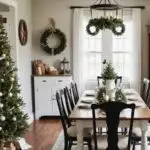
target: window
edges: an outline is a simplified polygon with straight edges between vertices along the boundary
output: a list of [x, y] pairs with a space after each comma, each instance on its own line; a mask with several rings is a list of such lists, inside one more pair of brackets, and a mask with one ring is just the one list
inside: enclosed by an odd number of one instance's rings
[[[102, 70], [102, 61], [105, 59], [112, 61], [113, 64], [118, 75], [122, 76], [125, 78], [130, 78], [130, 69], [131, 57], [132, 43], [131, 45], [132, 39], [132, 31], [131, 33], [132, 27], [132, 22], [130, 21], [126, 21], [128, 22], [125, 22], [126, 27], [126, 31], [124, 35], [120, 36], [116, 36], [109, 30], [102, 31], [97, 35], [95, 36], [91, 36], [87, 34], [86, 29], [84, 32], [83, 41], [84, 41], [83, 45], [84, 57], [83, 66], [84, 64], [84, 76], [86, 79], [87, 80], [95, 80], [97, 76], [101, 74]], [[83, 20], [84, 28], [86, 28], [87, 23], [88, 25], [88, 20], [84, 19], [86, 20]]]
[[[97, 84], [96, 77], [101, 74], [103, 67], [102, 62], [104, 59], [111, 60], [113, 64], [118, 75], [123, 76], [123, 82], [138, 91], [140, 90], [141, 70], [141, 9], [125, 9], [123, 17], [126, 27], [126, 31], [124, 35], [120, 36], [116, 36], [109, 30], [102, 30], [99, 34], [95, 36], [91, 36], [86, 33], [86, 26], [88, 22], [91, 17], [91, 14], [89, 10], [75, 9], [73, 13], [73, 38], [73, 46], [72, 44], [73, 50], [73, 63], [72, 61], [73, 69], [73, 79], [77, 82], [80, 92], [81, 92], [87, 89], [94, 89]], [[97, 11], [92, 12], [92, 17], [95, 18], [103, 15]]]

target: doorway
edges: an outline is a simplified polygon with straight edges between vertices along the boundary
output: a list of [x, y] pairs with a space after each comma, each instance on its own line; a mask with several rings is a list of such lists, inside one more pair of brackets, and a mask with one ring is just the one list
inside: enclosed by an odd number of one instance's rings
[[[11, 55], [12, 59], [16, 62], [15, 64], [17, 68], [19, 67], [18, 62], [18, 40], [17, 40], [18, 38], [17, 33], [18, 35], [17, 26], [17, 2], [16, 2], [12, 0], [0, 0], [0, 16], [1, 14], [3, 18], [6, 18], [6, 23], [4, 23], [4, 26], [6, 30], [8, 38], [8, 40], [12, 48], [11, 49]], [[18, 72], [17, 73], [18, 75]]]

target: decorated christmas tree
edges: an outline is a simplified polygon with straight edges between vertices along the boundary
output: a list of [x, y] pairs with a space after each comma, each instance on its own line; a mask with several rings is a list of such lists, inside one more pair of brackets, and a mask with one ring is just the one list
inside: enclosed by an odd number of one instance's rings
[[8, 41], [7, 33], [6, 32], [4, 27], [2, 23], [0, 23], [0, 150], [3, 150], [3, 146], [5, 142], [17, 140], [17, 138], [22, 137], [27, 130], [28, 126], [27, 122], [28, 116], [24, 113], [23, 109], [24, 105], [23, 101], [20, 95], [20, 86], [18, 85], [18, 81], [16, 72], [17, 70], [13, 61], [11, 57], [11, 47]]

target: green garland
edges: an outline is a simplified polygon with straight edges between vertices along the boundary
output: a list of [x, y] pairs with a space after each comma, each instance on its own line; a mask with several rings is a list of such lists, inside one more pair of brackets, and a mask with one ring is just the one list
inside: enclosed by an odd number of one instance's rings
[[[41, 45], [41, 47], [43, 50], [51, 55], [53, 54], [56, 55], [61, 53], [66, 47], [66, 38], [65, 34], [58, 29], [53, 30], [49, 29], [48, 29], [46, 30], [45, 30], [41, 37], [40, 41]], [[60, 41], [60, 43], [56, 48], [52, 48], [48, 46], [47, 40], [50, 35], [55, 35]]]
[[[87, 33], [90, 35], [94, 36], [98, 34], [99, 32], [99, 30], [103, 30], [108, 29], [112, 30], [112, 31], [115, 35], [119, 35], [118, 36], [123, 34], [125, 31], [125, 25], [123, 24], [123, 20], [111, 17], [110, 18], [100, 17], [102, 18], [98, 18], [90, 19], [88, 24], [86, 28]], [[91, 27], [95, 27], [95, 32], [93, 32], [91, 31]], [[119, 27], [122, 29], [119, 31], [117, 31], [117, 27]]]

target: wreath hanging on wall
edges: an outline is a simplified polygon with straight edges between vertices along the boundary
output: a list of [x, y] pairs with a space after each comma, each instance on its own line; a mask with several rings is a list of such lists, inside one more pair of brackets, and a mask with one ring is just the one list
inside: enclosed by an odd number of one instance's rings
[[[123, 34], [125, 31], [125, 26], [123, 22], [123, 20], [112, 17], [108, 18], [100, 17], [102, 18], [98, 18], [90, 19], [88, 25], [86, 26], [86, 30], [88, 34], [93, 36], [98, 34], [99, 32], [99, 30], [103, 30], [108, 29], [112, 30], [113, 33], [118, 36]], [[91, 31], [92, 27], [94, 27], [94, 28], [93, 32], [92, 29]], [[120, 28], [119, 32], [118, 29], [118, 28]]]
[[[50, 25], [51, 27], [49, 29], [45, 30], [43, 34], [42, 33], [40, 41], [41, 47], [45, 52], [46, 52], [51, 55], [56, 55], [61, 53], [66, 47], [66, 37], [64, 33], [60, 30], [55, 28], [55, 23], [53, 19], [50, 19]], [[57, 45], [55, 47], [51, 47], [48, 43], [48, 39], [49, 37], [53, 37], [57, 38]]]

